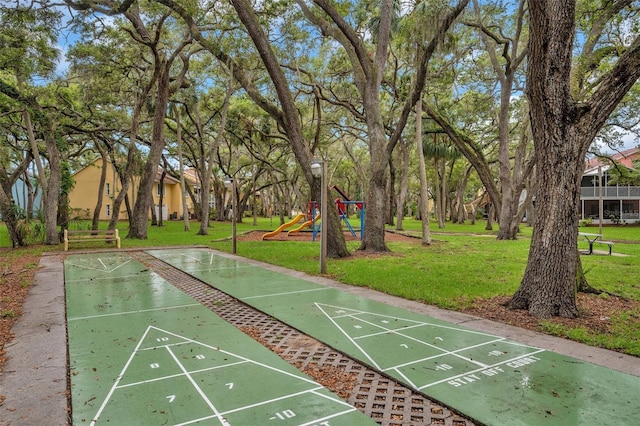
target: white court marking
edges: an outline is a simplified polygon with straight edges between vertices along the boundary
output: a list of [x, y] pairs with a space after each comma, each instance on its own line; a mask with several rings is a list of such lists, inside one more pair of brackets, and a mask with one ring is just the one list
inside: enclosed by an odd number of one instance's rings
[[[404, 318], [320, 303], [314, 304], [340, 332], [378, 369], [386, 372], [393, 371], [417, 389], [421, 390], [434, 385], [447, 382], [476, 372], [503, 365], [513, 361], [543, 352], [545, 350], [509, 341], [505, 338], [481, 332]], [[412, 360], [384, 368], [380, 366], [383, 356], [377, 355], [376, 351], [366, 351], [358, 342], [373, 337], [377, 337], [383, 335], [391, 335], [400, 336], [411, 341], [440, 352], [426, 357], [417, 357]], [[420, 386], [417, 385], [400, 369], [429, 360], [451, 356], [478, 367], [477, 369], [449, 376], [443, 379]], [[402, 332], [424, 326], [460, 333], [472, 334], [478, 336], [486, 337], [487, 341], [468, 346], [461, 347], [454, 350], [449, 350]], [[524, 348], [532, 349], [532, 352], [515, 356], [492, 364], [487, 364], [463, 355], [460, 352], [484, 347], [499, 342]], [[362, 324], [379, 329], [381, 331], [362, 335], [355, 335], [362, 326], [355, 324], [352, 331], [339, 324], [336, 319], [349, 318]], [[392, 324], [394, 320], [407, 324], [396, 329], [380, 324]], [[358, 316], [376, 317], [381, 319], [378, 324]], [[443, 338], [435, 336], [435, 340], [443, 341]], [[401, 345], [407, 349], [408, 345]]]
[[[101, 272], [111, 273], [125, 265], [131, 262], [134, 258], [128, 257], [128, 259], [123, 261], [119, 261], [114, 265], [108, 263], [113, 263], [113, 257], [108, 259], [106, 264], [102, 258], [92, 259], [94, 258], [89, 259], [92, 261], [97, 260], [100, 264], [100, 266], [95, 266], [90, 264], [89, 262], [85, 264], [74, 263], [69, 261], [65, 262], [67, 265]], [[111, 262], [108, 261], [111, 260]]]
[[[179, 425], [185, 425], [199, 422], [210, 419], [218, 419], [223, 426], [230, 426], [224, 416], [229, 414], [251, 409], [260, 406], [307, 394], [311, 394], [331, 401], [346, 409], [312, 421], [306, 424], [316, 424], [325, 420], [356, 411], [354, 407], [336, 397], [324, 395], [317, 391], [324, 390], [322, 386], [312, 380], [245, 357], [171, 332], [154, 326], [148, 326], [117, 377], [90, 424], [94, 426], [104, 411], [113, 395], [117, 390], [148, 383], [180, 377], [186, 377], [190, 382], [196, 392], [212, 411], [213, 415], [190, 420]], [[307, 390], [294, 392], [229, 410], [224, 412], [218, 410], [214, 403], [191, 375], [205, 371], [236, 366], [245, 363], [252, 364], [299, 381], [304, 382], [310, 386]], [[120, 384], [136, 355], [145, 351], [152, 351], [165, 348], [182, 373], [173, 374], [130, 383]], [[220, 365], [189, 371], [170, 348], [186, 344], [196, 344], [236, 359]], [[179, 342], [169, 342], [165, 344], [157, 344], [149, 345], [148, 340], [153, 338], [148, 336], [150, 331], [159, 332], [177, 338]], [[171, 395], [167, 397], [170, 403], [175, 399], [175, 395]], [[156, 337], [153, 341], [162, 342], [166, 339]], [[224, 385], [229, 389], [233, 388], [233, 383], [228, 383]]]
[[[210, 256], [208, 262], [198, 257], [191, 255], [182, 253], [174, 256], [168, 255], [168, 256], [163, 253], [164, 261], [169, 260], [173, 257], [180, 259], [181, 258], [185, 258], [190, 260], [189, 264], [193, 265], [194, 264], [209, 265], [214, 266], [215, 262], [214, 260], [219, 257], [213, 253]], [[231, 270], [246, 269], [255, 268], [253, 265], [247, 265], [239, 264], [236, 261], [235, 264], [229, 266], [215, 265], [215, 270]], [[189, 267], [187, 272], [208, 272], [212, 270], [212, 268], [194, 269], [196, 268]]]
[[150, 309], [145, 309], [129, 311], [117, 312], [105, 314], [101, 314], [81, 317], [68, 318], [67, 322], [100, 318], [105, 317], [121, 316], [125, 315], [138, 314], [142, 313], [149, 312], [165, 311], [173, 309], [180, 309], [198, 306], [202, 305], [199, 303], [195, 303], [191, 304], [181, 305], [154, 308]]
[[241, 300], [259, 299], [264, 298], [274, 297], [288, 295], [305, 293], [322, 291], [331, 290], [330, 288], [317, 288], [315, 289], [297, 290], [288, 292], [272, 293], [246, 297], [241, 298]]
[[447, 382], [463, 377], [468, 376], [486, 369], [487, 368], [492, 368], [503, 365], [507, 363], [515, 361], [526, 358], [546, 351], [540, 348], [539, 350], [508, 359], [501, 362], [490, 365], [485, 368], [480, 368], [445, 378], [419, 387], [418, 389], [422, 390], [427, 388], [438, 384]]

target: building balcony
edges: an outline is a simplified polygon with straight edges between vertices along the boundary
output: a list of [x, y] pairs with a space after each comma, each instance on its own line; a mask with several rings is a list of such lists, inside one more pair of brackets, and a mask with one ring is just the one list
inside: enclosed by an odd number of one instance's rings
[[[631, 199], [636, 199], [640, 198], [640, 186], [607, 186], [602, 188], [602, 198]], [[581, 187], [581, 199], [598, 199], [600, 195], [598, 187]]]

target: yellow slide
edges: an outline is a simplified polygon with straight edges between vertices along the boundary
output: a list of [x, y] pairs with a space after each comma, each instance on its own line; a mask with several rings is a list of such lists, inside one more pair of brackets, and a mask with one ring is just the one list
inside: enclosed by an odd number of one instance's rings
[[[290, 234], [299, 232], [304, 229], [312, 225], [314, 221], [312, 221], [310, 220], [303, 223], [303, 224], [296, 228], [289, 231], [288, 231], [287, 235], [291, 235]], [[315, 221], [318, 221], [321, 215], [319, 214], [317, 214], [315, 218]]]
[[[292, 229], [291, 231], [287, 232], [287, 236], [291, 235], [289, 234], [294, 234], [301, 231], [305, 228], [309, 227], [313, 224], [313, 220], [309, 220], [304, 223], [296, 228], [297, 229]], [[318, 221], [319, 218], [320, 220], [320, 214], [319, 212], [316, 216], [315, 220]]]
[[292, 220], [280, 226], [275, 230], [271, 232], [266, 233], [262, 236], [262, 240], [272, 237], [278, 234], [284, 230], [285, 229], [292, 226], [305, 218], [306, 218], [306, 214], [302, 213], [300, 213]]

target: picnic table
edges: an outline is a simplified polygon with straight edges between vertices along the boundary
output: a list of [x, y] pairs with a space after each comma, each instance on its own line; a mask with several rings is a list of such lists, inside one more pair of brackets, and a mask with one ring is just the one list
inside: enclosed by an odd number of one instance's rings
[[593, 245], [595, 241], [602, 237], [602, 234], [589, 233], [579, 232], [579, 236], [583, 236], [587, 241], [589, 245], [588, 255], [589, 254], [590, 256], [593, 252]]
[[589, 233], [579, 232], [579, 236], [583, 236], [589, 245], [589, 249], [587, 254], [593, 254], [593, 244], [597, 242], [608, 245], [609, 249], [609, 255], [611, 255], [613, 242], [598, 240], [602, 238], [602, 234]]

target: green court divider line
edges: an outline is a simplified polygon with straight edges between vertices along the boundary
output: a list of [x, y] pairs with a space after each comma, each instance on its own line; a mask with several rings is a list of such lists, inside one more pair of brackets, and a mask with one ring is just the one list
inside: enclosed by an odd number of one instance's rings
[[635, 397], [640, 391], [640, 378], [496, 336], [479, 332], [288, 275], [203, 249], [188, 250], [151, 250], [147, 253], [337, 349], [462, 413], [485, 424], [530, 425], [534, 424], [557, 425], [579, 424], [583, 425], [634, 424], [640, 411], [640, 400]]
[[233, 425], [271, 424], [280, 425], [302, 424], [334, 426], [341, 425], [369, 425], [375, 422], [252, 339], [127, 255], [110, 253], [97, 255], [70, 255], [65, 262], [65, 277], [73, 424], [155, 425], [164, 424], [180, 425], [198, 422], [206, 424]]

